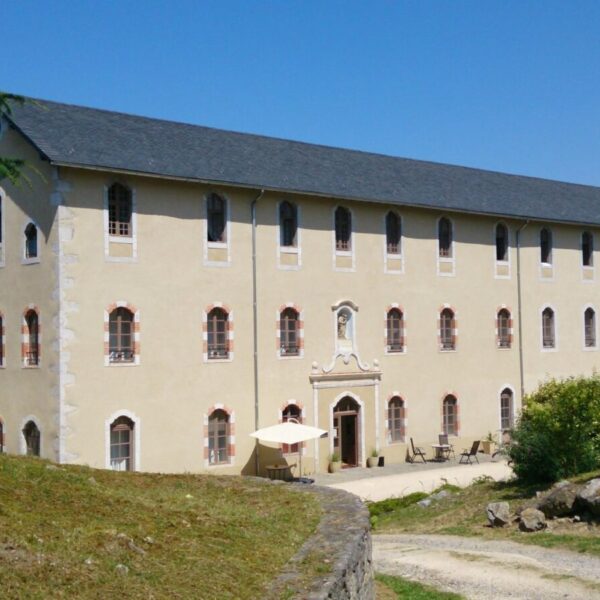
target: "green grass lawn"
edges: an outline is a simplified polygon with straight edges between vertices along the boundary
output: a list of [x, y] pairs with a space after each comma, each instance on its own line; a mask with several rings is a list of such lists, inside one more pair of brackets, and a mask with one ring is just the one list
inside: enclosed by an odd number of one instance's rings
[[410, 600], [460, 600], [465, 597], [454, 593], [440, 591], [430, 586], [396, 577], [382, 574], [376, 574], [376, 595], [378, 600], [391, 600], [395, 599]]
[[[515, 482], [500, 482], [484, 481], [459, 490], [455, 488], [453, 494], [449, 497], [433, 503], [426, 509], [415, 503], [424, 496], [420, 493], [404, 498], [388, 500], [370, 504], [371, 518], [375, 533], [450, 534], [468, 536], [477, 536], [487, 539], [503, 539], [549, 547], [557, 547], [600, 555], [600, 530], [598, 526], [592, 531], [583, 528], [576, 531], [558, 532], [542, 531], [534, 533], [521, 533], [515, 527], [495, 528], [487, 527], [485, 508], [489, 502], [508, 501], [513, 514], [519, 507], [532, 506], [535, 502], [535, 492], [544, 488], [542, 486], [528, 487], [522, 486]], [[600, 476], [600, 471], [576, 477], [573, 481], [583, 481]]]
[[283, 486], [267, 486], [239, 477], [121, 473], [70, 466], [57, 467], [39, 459], [0, 455], [0, 581], [2, 598], [173, 598], [262, 598], [266, 586], [315, 529], [320, 517], [320, 507], [312, 494], [293, 492]]

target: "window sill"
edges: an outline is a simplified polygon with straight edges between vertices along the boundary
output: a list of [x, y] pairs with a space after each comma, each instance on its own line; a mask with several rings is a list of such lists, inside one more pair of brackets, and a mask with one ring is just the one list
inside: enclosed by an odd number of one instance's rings
[[42, 366], [39, 364], [35, 365], [22, 365], [22, 369], [31, 370], [35, 370], [40, 368]]
[[442, 353], [453, 353], [457, 352], [457, 349], [455, 348], [449, 349], [443, 348], [439, 348], [439, 352]]
[[228, 246], [227, 242], [219, 242], [207, 241], [207, 248], [212, 249], [227, 249]]
[[299, 254], [300, 250], [298, 247], [292, 246], [279, 246], [279, 249], [281, 253], [288, 254]]
[[584, 352], [593, 352], [598, 350], [598, 347], [596, 346], [584, 346], [583, 349]]
[[353, 253], [353, 251], [351, 250], [337, 250], [336, 248], [335, 253], [336, 256], [347, 257], [352, 257]]
[[105, 365], [112, 368], [116, 368], [133, 367], [139, 366], [139, 361], [134, 361], [130, 362], [110, 362]]
[[21, 260], [21, 264], [24, 265], [39, 264], [40, 262], [40, 257], [37, 257], [33, 258], [24, 258]]
[[499, 350], [512, 350], [512, 347], [510, 346], [502, 346], [498, 345], [495, 347]]
[[235, 466], [235, 465], [233, 461], [228, 461], [230, 462], [216, 463], [209, 463], [207, 466], [208, 469], [227, 468], [229, 468]]
[[384, 353], [386, 355], [405, 355], [406, 353], [406, 349], [404, 348], [401, 350], [392, 350], [386, 349]]
[[109, 235], [107, 240], [111, 243], [114, 243], [131, 244], [134, 242], [134, 238], [131, 236], [120, 236]]
[[277, 353], [277, 355], [278, 359], [283, 360], [294, 360], [303, 359], [304, 357], [303, 351], [302, 353], [292, 355]]

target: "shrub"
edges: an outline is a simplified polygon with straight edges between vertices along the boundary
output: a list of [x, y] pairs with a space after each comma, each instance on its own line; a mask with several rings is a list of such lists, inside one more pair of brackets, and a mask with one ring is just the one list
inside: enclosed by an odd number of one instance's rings
[[541, 385], [537, 391], [524, 398], [524, 406], [519, 422], [512, 433], [513, 443], [509, 451], [515, 473], [520, 480], [530, 483], [539, 482], [551, 482], [597, 468], [600, 464], [600, 377], [596, 375], [589, 378], [571, 378], [564, 380], [551, 380]]

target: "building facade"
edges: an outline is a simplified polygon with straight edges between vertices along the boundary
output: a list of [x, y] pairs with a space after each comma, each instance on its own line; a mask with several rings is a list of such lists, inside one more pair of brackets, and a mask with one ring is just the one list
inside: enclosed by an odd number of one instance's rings
[[[422, 163], [186, 126], [51, 103], [21, 107], [1, 127], [0, 154], [23, 157], [44, 176], [32, 175], [32, 185], [0, 187], [0, 419], [4, 452], [37, 454], [57, 461], [106, 468], [172, 472], [256, 473], [283, 455], [293, 464], [301, 452], [306, 473], [324, 470], [332, 452], [339, 452], [347, 465], [363, 465], [374, 448], [390, 462], [404, 461], [410, 438], [425, 447], [445, 431], [457, 448], [512, 426], [524, 396], [546, 378], [593, 373], [599, 361], [597, 319], [599, 283], [594, 245], [600, 223], [600, 189], [423, 163], [436, 177], [410, 171]], [[328, 430], [328, 438], [293, 446], [257, 446], [250, 432], [292, 418]], [[391, 185], [380, 164], [389, 162], [396, 184]], [[369, 178], [375, 179], [372, 195], [358, 188]], [[196, 152], [204, 157], [201, 166], [184, 162]], [[279, 156], [274, 175], [262, 171]], [[205, 146], [220, 154], [216, 164]], [[347, 162], [357, 181], [343, 170]], [[269, 143], [287, 145], [270, 150]]]

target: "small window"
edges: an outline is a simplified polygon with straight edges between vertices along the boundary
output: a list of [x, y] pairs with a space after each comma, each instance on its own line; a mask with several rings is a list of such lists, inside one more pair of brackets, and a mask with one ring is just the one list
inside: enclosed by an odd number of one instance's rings
[[36, 424], [32, 421], [28, 421], [22, 431], [25, 441], [26, 455], [40, 457], [41, 437], [40, 432]]
[[335, 212], [335, 225], [336, 247], [336, 251], [351, 251], [351, 235], [352, 231], [351, 212], [346, 208], [342, 207], [338, 207]]
[[25, 316], [25, 324], [26, 330], [25, 334], [26, 338], [26, 345], [24, 359], [26, 366], [35, 366], [39, 365], [40, 352], [39, 341], [39, 317], [35, 310], [28, 310]]
[[456, 339], [455, 328], [456, 330], [455, 316], [454, 312], [449, 308], [445, 308], [440, 315], [440, 343], [441, 349], [447, 351], [456, 349]]
[[401, 219], [395, 212], [389, 211], [386, 216], [386, 243], [387, 253], [397, 255], [401, 254]]
[[458, 409], [456, 396], [451, 395], [447, 395], [443, 402], [443, 433], [447, 435], [458, 435]]
[[109, 222], [108, 227], [110, 236], [131, 237], [132, 233], [132, 195], [130, 190], [121, 184], [115, 183], [108, 189], [108, 216]]
[[[282, 422], [293, 422], [301, 424], [302, 423], [301, 412], [301, 408], [294, 404], [289, 404], [285, 409], [282, 414]], [[300, 444], [296, 443], [290, 445], [286, 444], [282, 444], [282, 454], [295, 454], [299, 453], [300, 449]]]
[[210, 415], [208, 420], [209, 464], [213, 465], [220, 464], [224, 464], [229, 462], [229, 415], [223, 410], [217, 409]]
[[38, 232], [37, 227], [33, 223], [29, 223], [25, 229], [25, 259], [33, 259], [38, 257]]
[[398, 308], [388, 310], [386, 322], [387, 344], [387, 352], [404, 352], [404, 331], [403, 314]]
[[542, 311], [542, 343], [543, 347], [548, 349], [555, 348], [555, 318], [554, 311], [548, 307]]
[[508, 261], [508, 228], [503, 224], [498, 224], [496, 227], [496, 260], [504, 262]]
[[229, 357], [228, 324], [228, 315], [222, 308], [213, 308], [207, 316], [208, 350], [208, 359], [225, 359]]
[[501, 430], [508, 430], [512, 428], [514, 424], [513, 399], [513, 392], [508, 388], [506, 388], [502, 391], [500, 400], [501, 422]]
[[299, 356], [299, 313], [294, 309], [289, 307], [281, 312], [280, 321], [280, 352], [282, 356]]
[[133, 435], [134, 429], [134, 423], [129, 418], [122, 416], [115, 420], [110, 427], [110, 465], [112, 470], [121, 471], [134, 471], [134, 439]]
[[226, 238], [225, 234], [226, 228], [226, 209], [225, 200], [218, 195], [213, 193], [208, 196], [207, 201], [207, 238], [209, 242], [225, 242]]
[[405, 409], [404, 402], [400, 397], [396, 396], [391, 399], [388, 404], [388, 417], [389, 439], [389, 443], [401, 442], [405, 442]]
[[439, 220], [438, 227], [438, 239], [439, 257], [446, 258], [452, 258], [452, 226], [450, 220], [444, 217]]
[[587, 308], [584, 313], [584, 327], [585, 343], [585, 347], [592, 348], [596, 346], [596, 334], [595, 311], [591, 308]]
[[286, 201], [281, 203], [279, 208], [280, 232], [280, 245], [284, 247], [297, 247], [297, 207], [291, 203]]
[[552, 264], [552, 235], [549, 229], [543, 228], [540, 233], [540, 259], [543, 264]]
[[109, 363], [129, 363], [134, 362], [135, 355], [134, 350], [134, 315], [128, 308], [120, 307], [112, 311], [109, 316]]
[[582, 265], [585, 267], [593, 267], [593, 235], [589, 232], [585, 231], [582, 235], [581, 245], [582, 253]]
[[501, 309], [497, 315], [497, 340], [499, 348], [511, 348], [512, 337], [511, 332], [512, 326], [511, 313], [506, 309]]

